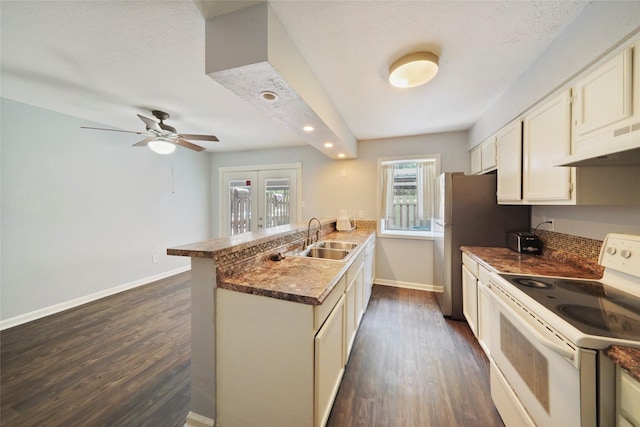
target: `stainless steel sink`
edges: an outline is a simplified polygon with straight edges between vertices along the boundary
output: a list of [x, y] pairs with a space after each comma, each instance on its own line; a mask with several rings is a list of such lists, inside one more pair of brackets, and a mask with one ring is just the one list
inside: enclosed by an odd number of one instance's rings
[[321, 241], [315, 244], [318, 245], [316, 246], [325, 248], [336, 249], [347, 250], [347, 251], [351, 250], [357, 246], [357, 244], [348, 242], [330, 241]]
[[306, 257], [317, 258], [329, 259], [336, 260], [342, 260], [350, 253], [345, 250], [334, 249], [319, 247], [310, 247], [306, 252]]

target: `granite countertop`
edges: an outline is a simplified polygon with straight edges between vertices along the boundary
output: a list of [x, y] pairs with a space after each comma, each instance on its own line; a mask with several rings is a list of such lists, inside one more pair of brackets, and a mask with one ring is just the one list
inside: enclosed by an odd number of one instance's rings
[[216, 284], [220, 288], [246, 293], [271, 297], [311, 305], [318, 305], [322, 304], [355, 259], [364, 248], [363, 244], [376, 231], [372, 230], [356, 230], [349, 232], [334, 232], [323, 236], [320, 240], [332, 240], [355, 243], [359, 245], [342, 261], [322, 259], [315, 259], [293, 256], [288, 256], [280, 261], [267, 260], [256, 265], [246, 271], [223, 278]]
[[603, 270], [595, 268], [589, 263], [589, 265], [580, 264], [576, 262], [571, 263], [550, 257], [541, 256], [519, 253], [507, 248], [466, 246], [462, 246], [461, 250], [469, 255], [473, 256], [485, 266], [491, 270], [502, 273], [538, 275], [570, 277], [588, 279], [601, 279]]
[[[583, 265], [578, 262], [568, 262], [549, 257], [517, 253], [507, 248], [481, 247], [462, 246], [461, 250], [474, 258], [491, 270], [502, 273], [525, 274], [554, 276], [571, 277], [587, 279], [598, 279], [602, 278], [602, 273], [592, 265]], [[636, 379], [640, 382], [640, 349], [618, 346], [611, 346], [605, 352], [609, 358], [626, 370]]]
[[604, 351], [612, 361], [627, 371], [634, 378], [638, 381], [640, 381], [640, 349], [618, 346], [611, 346]]

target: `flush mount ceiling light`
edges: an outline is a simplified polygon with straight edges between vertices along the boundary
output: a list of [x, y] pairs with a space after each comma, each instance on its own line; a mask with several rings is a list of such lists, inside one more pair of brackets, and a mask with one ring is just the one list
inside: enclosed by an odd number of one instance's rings
[[310, 125], [305, 125], [303, 128], [304, 131], [307, 132], [312, 132], [314, 129], [314, 127]]
[[167, 138], [163, 137], [159, 137], [148, 142], [148, 147], [153, 151], [159, 154], [170, 154], [174, 152], [177, 146]]
[[438, 65], [439, 59], [437, 55], [431, 52], [416, 52], [404, 56], [394, 62], [389, 69], [389, 81], [394, 87], [403, 88], [415, 87], [424, 84], [433, 78], [438, 73]]

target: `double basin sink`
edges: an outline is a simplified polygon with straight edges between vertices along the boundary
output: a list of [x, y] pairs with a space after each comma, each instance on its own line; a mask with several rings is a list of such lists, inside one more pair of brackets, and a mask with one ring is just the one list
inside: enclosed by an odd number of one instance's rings
[[287, 253], [286, 255], [293, 256], [297, 256], [311, 258], [316, 258], [333, 260], [337, 260], [339, 261], [345, 259], [352, 249], [353, 249], [358, 245], [354, 243], [334, 241], [320, 241], [308, 246], [305, 250], [295, 250]]

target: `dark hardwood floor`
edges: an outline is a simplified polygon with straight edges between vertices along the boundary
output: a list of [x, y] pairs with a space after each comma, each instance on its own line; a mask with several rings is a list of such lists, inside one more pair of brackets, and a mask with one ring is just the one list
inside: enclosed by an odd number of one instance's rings
[[[190, 389], [190, 274], [184, 273], [154, 283], [1, 332], [0, 337], [0, 426], [182, 426], [189, 409]], [[363, 319], [328, 425], [332, 427], [373, 426], [503, 426], [489, 396], [487, 360], [465, 322], [443, 320], [432, 293], [375, 285], [368, 310]]]
[[447, 320], [443, 318], [433, 293], [375, 285], [369, 305], [362, 322], [335, 402], [328, 422], [327, 427], [374, 426], [402, 427], [491, 426], [504, 426], [491, 401], [489, 385], [488, 360], [465, 322]]
[[178, 275], [0, 332], [0, 425], [5, 426], [183, 426], [188, 411], [190, 396], [190, 272]]

